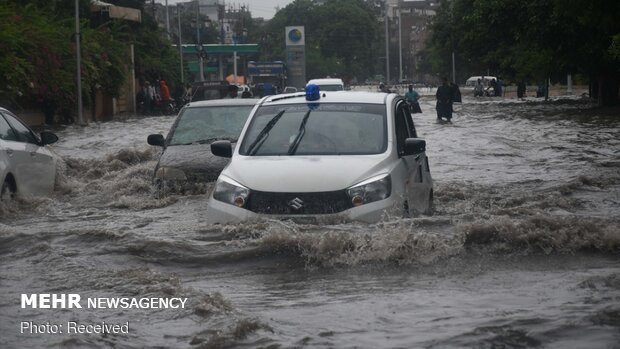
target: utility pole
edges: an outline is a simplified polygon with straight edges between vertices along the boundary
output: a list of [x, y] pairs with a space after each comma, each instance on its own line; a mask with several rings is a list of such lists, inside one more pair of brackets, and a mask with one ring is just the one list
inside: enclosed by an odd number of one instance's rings
[[166, 30], [167, 32], [168, 40], [171, 40], [170, 26], [169, 21], [169, 13], [168, 0], [165, 0], [166, 14]]
[[389, 84], [390, 78], [389, 47], [389, 32], [388, 27], [389, 23], [388, 14], [389, 7], [388, 4], [388, 0], [385, 0], [385, 39], [386, 61], [386, 84]]
[[454, 20], [454, 2], [452, 1], [450, 5], [451, 13], [450, 11], [451, 32], [451, 38], [452, 58], [452, 81], [455, 85], [456, 83], [456, 73], [455, 62], [454, 41], [454, 29], [453, 31], [454, 25], [453, 26]]
[[[199, 22], [200, 8], [200, 4], [199, 0], [196, 0], [197, 7], [196, 16], [196, 20], [197, 42], [197, 47], [202, 47], [200, 40], [200, 26]], [[199, 73], [200, 81], [204, 81], [203, 60], [203, 55], [202, 48], [199, 53]]]
[[398, 11], [398, 22], [399, 28], [398, 26], [399, 40], [399, 84], [403, 79], [403, 69], [402, 48], [402, 30], [401, 13], [401, 9], [399, 6]]
[[132, 95], [132, 99], [133, 113], [137, 113], [136, 90], [135, 68], [135, 59], [134, 46], [133, 42], [130, 46], [131, 69], [131, 75]]
[[180, 65], [181, 81], [184, 85], [184, 74], [183, 53], [182, 41], [181, 22], [181, 11], [182, 5], [179, 3], [177, 3], [177, 7], [178, 27], [178, 37], [180, 61]]
[[80, 125], [85, 125], [83, 118], [82, 94], [81, 81], [81, 65], [80, 42], [80, 36], [79, 13], [79, 0], [75, 0], [75, 17], [76, 39], [76, 50], [77, 72], [77, 76], [76, 80], [77, 86], [77, 107], [78, 117]]

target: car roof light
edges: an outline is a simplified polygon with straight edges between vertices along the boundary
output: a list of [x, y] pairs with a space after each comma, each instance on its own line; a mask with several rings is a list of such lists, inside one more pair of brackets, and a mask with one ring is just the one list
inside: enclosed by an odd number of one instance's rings
[[319, 87], [315, 84], [308, 84], [306, 87], [306, 100], [309, 101], [316, 101], [320, 99], [320, 92]]

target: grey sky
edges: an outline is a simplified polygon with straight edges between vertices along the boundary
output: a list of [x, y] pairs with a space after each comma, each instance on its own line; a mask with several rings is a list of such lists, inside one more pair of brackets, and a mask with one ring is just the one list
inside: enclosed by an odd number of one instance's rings
[[[250, 6], [249, 7], [253, 17], [262, 17], [266, 19], [271, 19], [275, 15], [275, 11], [276, 5], [283, 9], [287, 5], [293, 2], [295, 0], [225, 0], [225, 4], [228, 6], [233, 6], [238, 7], [242, 5]], [[169, 5], [175, 4], [178, 2], [187, 2], [187, 0], [168, 0]], [[166, 0], [154, 0], [159, 3], [165, 4]]]
[[[253, 17], [263, 17], [266, 19], [271, 19], [275, 14], [275, 7], [278, 6], [283, 9], [287, 5], [293, 2], [293, 0], [259, 0], [245, 1], [241, 0], [241, 3], [248, 3]], [[227, 1], [227, 3], [235, 3], [232, 1]]]

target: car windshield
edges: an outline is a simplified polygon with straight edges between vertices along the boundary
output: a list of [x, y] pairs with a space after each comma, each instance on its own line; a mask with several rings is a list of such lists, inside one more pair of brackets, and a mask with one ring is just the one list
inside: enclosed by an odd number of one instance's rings
[[326, 103], [310, 107], [306, 104], [300, 104], [280, 106], [263, 106], [257, 110], [245, 134], [240, 150], [241, 155], [315, 155], [378, 154], [384, 152], [387, 147], [385, 106], [370, 104], [352, 104]]
[[185, 108], [179, 118], [172, 132], [169, 145], [177, 145], [197, 143], [204, 143], [220, 139], [227, 139], [232, 141], [236, 141], [253, 107], [252, 105], [244, 105], [242, 106], [218, 106]]

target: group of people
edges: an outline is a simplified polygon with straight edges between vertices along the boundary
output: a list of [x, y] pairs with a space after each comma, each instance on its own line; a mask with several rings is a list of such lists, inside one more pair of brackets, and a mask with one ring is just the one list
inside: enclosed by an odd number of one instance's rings
[[488, 86], [484, 87], [484, 77], [477, 80], [476, 84], [474, 87], [474, 97], [481, 97], [485, 96], [490, 97], [501, 97], [503, 94], [503, 82], [501, 79], [497, 79], [493, 78], [488, 84]]
[[[239, 98], [239, 88], [238, 86], [233, 84], [234, 85], [229, 85], [227, 88], [227, 92], [225, 96], [224, 95], [223, 99]], [[241, 94], [240, 98], [252, 98], [253, 94], [249, 91], [248, 90], [244, 90]]]
[[452, 118], [453, 110], [453, 103], [462, 103], [462, 98], [461, 93], [459, 87], [454, 83], [448, 83], [448, 80], [445, 76], [442, 80], [442, 85], [437, 88], [436, 95], [437, 103], [436, 101], [437, 121], [440, 122], [446, 122], [450, 123]]
[[148, 80], [144, 81], [137, 95], [137, 99], [136, 100], [139, 107], [139, 111], [143, 114], [152, 114], [158, 109], [163, 109], [162, 107], [170, 104], [172, 100], [169, 88], [165, 80], [161, 79], [156, 87], [152, 85]]
[[[437, 102], [436, 103], [437, 118], [438, 122], [451, 122], [453, 110], [453, 103], [462, 103], [462, 98], [460, 90], [457, 84], [448, 82], [448, 79], [444, 77], [442, 81], [442, 85], [437, 88], [436, 95]], [[408, 85], [408, 90], [405, 94], [405, 100], [409, 106], [410, 112], [413, 113], [422, 113], [419, 103], [420, 94], [414, 90], [413, 85]], [[392, 91], [384, 85], [386, 84], [380, 83], [379, 88], [379, 92], [389, 93]]]

